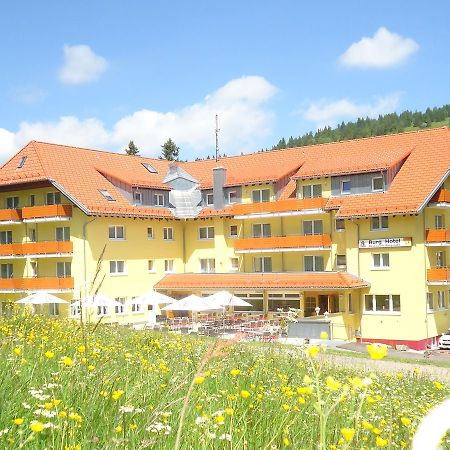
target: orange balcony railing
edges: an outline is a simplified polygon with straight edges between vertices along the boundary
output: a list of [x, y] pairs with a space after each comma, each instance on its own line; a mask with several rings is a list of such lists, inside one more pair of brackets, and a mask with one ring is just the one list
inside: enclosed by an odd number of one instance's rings
[[69, 290], [74, 288], [74, 281], [73, 277], [62, 278], [54, 277], [40, 277], [38, 278], [10, 278], [0, 279], [0, 291], [23, 291], [46, 290]]
[[18, 222], [22, 220], [21, 210], [19, 209], [1, 209], [0, 212], [0, 222]]
[[22, 208], [22, 218], [25, 220], [41, 219], [54, 218], [68, 218], [72, 217], [72, 205], [63, 205], [59, 204], [57, 205], [50, 205], [38, 206], [26, 207]]
[[14, 257], [32, 255], [41, 255], [64, 254], [69, 254], [73, 253], [73, 243], [69, 241], [54, 241], [50, 242], [42, 242], [22, 243], [4, 244], [0, 244], [0, 256], [6, 257], [9, 256]]
[[309, 198], [305, 199], [289, 199], [272, 202], [266, 202], [242, 204], [233, 205], [232, 210], [232, 215], [270, 214], [271, 213], [296, 212], [306, 210], [319, 210], [324, 208], [328, 200], [327, 198]]
[[437, 192], [433, 197], [431, 201], [433, 203], [450, 203], [450, 190], [448, 189], [441, 189], [437, 191]]
[[330, 235], [308, 235], [306, 236], [290, 236], [276, 237], [250, 238], [236, 239], [234, 243], [234, 248], [236, 252], [263, 251], [276, 250], [281, 251], [284, 249], [290, 249], [327, 248], [331, 246], [331, 239]]
[[426, 231], [426, 242], [428, 243], [449, 242], [450, 242], [450, 230], [443, 229], [435, 230], [431, 230], [431, 229]]
[[450, 281], [450, 268], [446, 267], [442, 267], [444, 268], [434, 268], [428, 269], [427, 274], [427, 280], [430, 282], [439, 282], [441, 281], [446, 282]]

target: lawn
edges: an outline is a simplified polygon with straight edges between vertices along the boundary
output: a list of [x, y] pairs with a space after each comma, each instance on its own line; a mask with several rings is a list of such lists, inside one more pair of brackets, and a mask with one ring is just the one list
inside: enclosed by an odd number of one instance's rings
[[332, 366], [315, 357], [319, 347], [280, 353], [278, 346], [256, 346], [174, 334], [161, 334], [103, 326], [81, 328], [79, 323], [33, 316], [18, 316], [0, 322], [0, 356], [2, 363], [0, 382], [2, 398], [0, 412], [0, 448], [61, 449], [248, 449], [317, 449], [336, 449], [409, 448], [415, 430], [423, 415], [450, 394], [450, 387], [441, 380], [427, 379], [413, 365], [409, 374], [360, 373], [357, 369]]

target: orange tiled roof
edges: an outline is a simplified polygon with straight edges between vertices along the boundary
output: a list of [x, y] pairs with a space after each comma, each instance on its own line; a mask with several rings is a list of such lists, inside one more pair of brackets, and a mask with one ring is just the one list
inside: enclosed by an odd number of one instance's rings
[[368, 287], [369, 283], [351, 274], [343, 272], [300, 272], [298, 273], [247, 273], [221, 274], [217, 273], [213, 274], [168, 274], [155, 285], [155, 289], [162, 290], [184, 290], [229, 289], [233, 290], [238, 289], [334, 289], [350, 289]]

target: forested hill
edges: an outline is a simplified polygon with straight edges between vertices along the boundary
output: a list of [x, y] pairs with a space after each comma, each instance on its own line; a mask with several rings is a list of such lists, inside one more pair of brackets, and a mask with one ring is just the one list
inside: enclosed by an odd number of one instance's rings
[[394, 113], [384, 115], [380, 115], [377, 119], [365, 118], [360, 118], [353, 122], [342, 123], [335, 128], [327, 127], [320, 129], [314, 133], [310, 132], [295, 138], [291, 136], [288, 140], [283, 138], [271, 149], [278, 149], [325, 143], [395, 133], [414, 130], [444, 126], [450, 126], [450, 105], [448, 104], [441, 107], [429, 108], [424, 112], [417, 112], [405, 111], [400, 114]]

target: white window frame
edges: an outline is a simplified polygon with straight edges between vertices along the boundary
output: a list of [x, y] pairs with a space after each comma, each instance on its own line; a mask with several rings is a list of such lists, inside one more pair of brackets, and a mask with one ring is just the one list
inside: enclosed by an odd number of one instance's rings
[[[232, 238], [237, 238], [239, 233], [239, 229], [238, 225], [230, 225], [229, 228], [229, 237]], [[232, 227], [234, 227], [236, 228], [236, 232], [234, 235], [232, 232]]]
[[131, 313], [134, 314], [139, 314], [143, 312], [142, 305], [143, 307], [142, 303], [136, 302], [134, 301], [136, 297], [134, 297], [132, 298], [131, 307]]
[[116, 305], [114, 306], [114, 310], [115, 314], [119, 315], [123, 315], [126, 314], [125, 307], [126, 297], [116, 297], [115, 300], [116, 301], [122, 304], [122, 306]]
[[436, 267], [439, 268], [445, 268], [446, 266], [446, 252], [444, 251], [437, 251], [436, 254]]
[[[269, 273], [273, 272], [272, 257], [270, 256], [259, 256], [253, 258], [253, 272], [256, 273]], [[261, 262], [260, 263], [261, 270], [259, 271], [256, 270], [257, 266], [257, 261]], [[270, 261], [270, 270], [266, 270], [266, 265], [268, 265], [268, 261]]]
[[[252, 191], [252, 201], [253, 203], [270, 202], [271, 200], [271, 196], [270, 189], [266, 188], [262, 189], [256, 189]], [[268, 198], [267, 200], [263, 200], [263, 192], [264, 192], [267, 191], [268, 193]], [[259, 200], [255, 201], [254, 198], [254, 197], [257, 192], [260, 194], [258, 194]]]
[[156, 272], [155, 265], [155, 260], [153, 259], [149, 259], [147, 264], [149, 274], [150, 273], [154, 273]]
[[133, 201], [134, 205], [142, 205], [143, 201], [143, 197], [142, 192], [138, 191], [133, 191]]
[[[372, 253], [372, 266], [371, 270], [389, 270], [390, 268], [390, 254], [388, 253]], [[377, 266], [376, 263], [377, 255], [379, 258], [379, 263]]]
[[[375, 176], [373, 177], [372, 178], [372, 192], [383, 192], [384, 190], [384, 177], [382, 176]], [[380, 188], [375, 188], [374, 183], [375, 185], [375, 180], [381, 180], [382, 184], [382, 187]]]
[[60, 315], [59, 304], [57, 303], [50, 303], [49, 302], [48, 307], [49, 316], [56, 317]]
[[[351, 180], [350, 178], [340, 179], [340, 189], [341, 195], [350, 195], [351, 193], [352, 185]], [[350, 183], [350, 189], [348, 190], [344, 190], [344, 183]]]
[[[270, 237], [272, 236], [271, 229], [271, 224], [269, 223], [255, 223], [257, 224], [252, 224], [252, 237], [257, 238], [265, 238]], [[258, 226], [259, 230], [259, 236], [255, 236], [255, 230]], [[265, 232], [265, 228], [266, 230], [268, 226], [269, 233], [267, 235]]]
[[[239, 271], [239, 258], [237, 257], [231, 257], [230, 260], [230, 271], [234, 272]], [[237, 262], [236, 263], [236, 265], [233, 264], [233, 261]]]
[[104, 189], [99, 189], [100, 194], [101, 194], [107, 201], [112, 202], [117, 200], [110, 194], [108, 190]]
[[173, 241], [174, 239], [174, 232], [173, 227], [164, 227], [163, 230], [163, 240], [168, 241]]
[[[346, 254], [336, 254], [336, 267], [340, 269], [346, 268], [347, 267], [347, 263]], [[345, 264], [339, 264], [338, 262], [338, 258], [340, 257], [344, 257], [345, 259]]]
[[[55, 227], [55, 241], [60, 242], [66, 242], [70, 241], [70, 227]], [[60, 240], [58, 240], [58, 230], [62, 230], [61, 235], [62, 233], [62, 239]]]
[[[120, 241], [124, 241], [125, 239], [125, 227], [122, 225], [109, 225], [108, 228], [108, 236], [109, 240]], [[118, 230], [122, 228], [122, 237], [118, 237]], [[111, 234], [113, 235], [111, 238]], [[113, 231], [113, 233], [110, 232]]]
[[[325, 258], [321, 255], [304, 255], [303, 258], [303, 267], [305, 272], [320, 272], [325, 271]], [[313, 269], [311, 270], [306, 270], [306, 258], [312, 258], [312, 259], [313, 265], [312, 263]], [[319, 258], [322, 258], [322, 270], [317, 270], [317, 267]]]
[[[69, 278], [72, 276], [71, 271], [71, 262], [57, 262], [56, 265], [56, 277], [61, 278]], [[60, 275], [59, 274], [59, 267], [61, 267], [63, 268], [62, 273], [64, 274]]]
[[164, 272], [167, 273], [173, 273], [175, 272], [174, 267], [175, 269], [174, 259], [165, 259], [164, 262]]
[[109, 307], [104, 305], [100, 306], [97, 306], [97, 316], [100, 317], [109, 316], [110, 314]]
[[[363, 301], [364, 309], [363, 314], [384, 315], [401, 315], [401, 299], [400, 295], [396, 294], [366, 294], [364, 297], [364, 303]], [[376, 296], [388, 296], [389, 306], [389, 310], [385, 311], [379, 310], [376, 309]], [[399, 311], [394, 311], [394, 303], [393, 296], [399, 297], [400, 303]], [[366, 309], [366, 297], [372, 297], [372, 309]]]
[[[47, 192], [45, 196], [46, 205], [56, 205], [61, 204], [61, 193], [58, 191], [54, 191], [50, 192]], [[49, 203], [49, 198], [51, 199]]]
[[154, 202], [155, 206], [165, 206], [165, 203], [164, 194], [159, 193], [155, 193], [154, 196]]
[[[5, 200], [5, 208], [8, 209], [18, 209], [20, 204], [19, 196], [10, 196], [12, 197], [7, 197]], [[11, 204], [11, 206], [8, 205], [8, 202], [12, 203]]]
[[436, 230], [440, 230], [445, 229], [445, 216], [443, 215], [435, 215], [434, 220], [435, 224], [435, 228]]
[[[317, 235], [323, 235], [323, 222], [320, 218], [315, 220], [304, 220], [302, 223], [302, 231], [304, 236]], [[305, 232], [305, 224], [308, 224], [311, 223], [311, 232], [310, 234]], [[321, 232], [316, 232], [316, 227], [321, 228]]]
[[80, 317], [81, 313], [81, 305], [75, 306], [73, 306], [73, 303], [69, 305], [69, 317], [74, 318]]
[[36, 205], [36, 195], [34, 194], [30, 194], [29, 199], [29, 206], [32, 207]]
[[200, 267], [200, 273], [215, 273], [215, 258], [201, 258], [199, 259]]
[[214, 197], [213, 193], [207, 193], [206, 196], [206, 205], [209, 206], [214, 205]]
[[[12, 230], [2, 230], [4, 231], [0, 231], [0, 243], [3, 244], [11, 244], [13, 243], [12, 236]], [[4, 240], [3, 238], [4, 236]]]
[[[383, 216], [375, 216], [370, 218], [370, 230], [373, 231], [384, 231], [389, 229], [389, 216], [385, 216], [381, 215]], [[378, 227], [375, 227], [374, 224], [374, 219], [378, 219]], [[383, 227], [383, 219], [384, 217], [387, 222], [386, 227]]]
[[[228, 203], [231, 204], [236, 204], [238, 201], [237, 191], [229, 191], [228, 194]], [[235, 199], [233, 202], [231, 198], [232, 194], [234, 194], [235, 198]]]
[[152, 227], [147, 227], [147, 239], [149, 240], [153, 240], [154, 238], [154, 228]]
[[[310, 198], [321, 198], [322, 196], [322, 184], [318, 183], [314, 184], [302, 185], [302, 197], [303, 199]], [[319, 186], [320, 188], [320, 195], [315, 195], [314, 190], [315, 186], [316, 187]], [[308, 191], [310, 192], [305, 192]], [[306, 193], [307, 195], [304, 194]]]
[[[344, 232], [345, 230], [345, 221], [346, 220], [337, 218], [336, 220], [335, 218], [335, 231], [338, 232]], [[342, 224], [343, 225], [342, 228], [338, 227], [338, 223]]]
[[[427, 292], [426, 295], [427, 308], [427, 312], [434, 312], [435, 310], [434, 293], [432, 292]], [[430, 309], [430, 305], [431, 303], [431, 307]]]
[[[215, 233], [214, 226], [208, 226], [204, 227], [199, 227], [198, 230], [198, 239], [203, 241], [204, 240], [213, 240], [215, 236]], [[205, 232], [205, 237], [202, 237], [202, 232]]]
[[[126, 270], [126, 265], [124, 260], [111, 260], [109, 261], [110, 265], [110, 276], [123, 276], [127, 275]], [[121, 263], [122, 263], [122, 271], [119, 271], [120, 267]]]
[[445, 295], [445, 291], [437, 291], [437, 306], [439, 310], [443, 310], [446, 309], [446, 302]]

